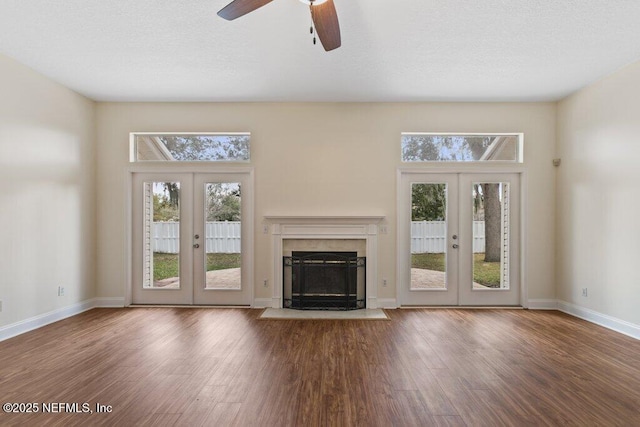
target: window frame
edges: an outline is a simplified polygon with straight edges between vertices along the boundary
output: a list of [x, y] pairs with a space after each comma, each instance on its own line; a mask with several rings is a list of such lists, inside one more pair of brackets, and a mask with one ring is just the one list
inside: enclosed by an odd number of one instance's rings
[[[218, 164], [222, 165], [239, 164], [245, 165], [251, 163], [251, 132], [129, 132], [129, 163], [134, 164]], [[185, 161], [173, 160], [139, 160], [137, 157], [137, 145], [136, 136], [249, 136], [249, 142], [248, 159], [244, 160], [189, 160]]]
[[[516, 165], [520, 164], [524, 164], [524, 132], [401, 132], [400, 147], [400, 159], [403, 165], [438, 164], [446, 164], [450, 165], [457, 164], [493, 165], [502, 164]], [[518, 139], [516, 149], [516, 159], [512, 160], [474, 160], [470, 161], [448, 160], [405, 160], [403, 157], [403, 150], [402, 137], [406, 135], [431, 136], [440, 136], [444, 137], [451, 136], [462, 136], [460, 137], [473, 136], [481, 137], [490, 136], [516, 136]]]

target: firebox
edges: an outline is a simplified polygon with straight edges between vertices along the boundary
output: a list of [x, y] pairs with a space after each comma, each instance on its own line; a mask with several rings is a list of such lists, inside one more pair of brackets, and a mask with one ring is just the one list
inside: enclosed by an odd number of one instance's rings
[[357, 256], [357, 252], [319, 252], [293, 251], [291, 256], [283, 256], [283, 302], [285, 308], [302, 309], [348, 310], [365, 308], [366, 258]]

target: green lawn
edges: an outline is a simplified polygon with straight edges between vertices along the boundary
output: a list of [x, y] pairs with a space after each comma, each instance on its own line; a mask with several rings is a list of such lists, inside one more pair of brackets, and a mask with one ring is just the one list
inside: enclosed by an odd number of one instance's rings
[[[484, 262], [484, 253], [476, 253], [474, 256], [474, 282], [490, 287], [496, 288], [500, 286], [500, 262]], [[440, 253], [426, 253], [424, 254], [412, 254], [412, 268], [416, 268], [427, 269], [437, 271], [445, 271], [444, 265], [445, 261], [444, 254]]]
[[[483, 285], [490, 287], [499, 287], [500, 283], [500, 262], [488, 263], [484, 262], [484, 253], [478, 253], [474, 255], [474, 281]], [[161, 280], [166, 278], [179, 276], [178, 254], [154, 253], [154, 280]], [[207, 271], [241, 267], [241, 254], [211, 253], [207, 255]], [[445, 271], [444, 264], [444, 254], [432, 253], [424, 254], [412, 254], [412, 268], [418, 268], [439, 271]]]
[[[161, 280], [167, 278], [179, 276], [179, 258], [178, 254], [154, 253], [154, 280]], [[211, 253], [207, 255], [207, 271], [227, 269], [230, 268], [236, 268], [241, 266], [241, 254], [237, 253]]]

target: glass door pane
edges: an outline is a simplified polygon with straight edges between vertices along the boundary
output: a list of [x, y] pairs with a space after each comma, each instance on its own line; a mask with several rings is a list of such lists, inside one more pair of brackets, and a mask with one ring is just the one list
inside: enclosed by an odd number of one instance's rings
[[473, 183], [472, 191], [473, 203], [473, 287], [480, 290], [495, 289], [509, 289], [509, 182], [498, 182], [496, 183]]
[[206, 223], [205, 228], [205, 289], [233, 289], [237, 290], [241, 288], [241, 249], [242, 245], [241, 232], [242, 223], [241, 206], [241, 184], [237, 182], [228, 182], [224, 183], [205, 183], [204, 190]]
[[411, 193], [411, 273], [410, 286], [411, 290], [426, 289], [447, 289], [446, 273], [447, 243], [447, 183], [413, 183]]
[[143, 183], [144, 189], [144, 251], [143, 260], [144, 264], [143, 283], [144, 288], [180, 289], [180, 182], [151, 182]]

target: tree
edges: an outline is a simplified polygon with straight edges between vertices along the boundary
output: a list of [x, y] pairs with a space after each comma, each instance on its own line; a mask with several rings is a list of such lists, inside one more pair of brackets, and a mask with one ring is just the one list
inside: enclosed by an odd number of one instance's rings
[[[167, 184], [177, 184], [175, 183], [161, 183], [163, 190], [158, 192], [158, 189], [154, 189], [153, 196], [153, 221], [180, 221], [180, 216], [178, 198], [172, 201], [169, 193], [167, 189]], [[178, 193], [179, 189], [177, 189]]]
[[168, 195], [168, 202], [171, 206], [175, 208], [179, 208], [179, 202], [180, 190], [179, 183], [173, 182], [167, 182], [163, 184]]
[[207, 185], [206, 193], [207, 201], [207, 221], [241, 221], [241, 189], [239, 184], [231, 183], [211, 183]]
[[413, 183], [412, 188], [412, 221], [444, 221], [446, 217], [446, 184]]
[[248, 160], [249, 156], [249, 135], [205, 135], [183, 136], [169, 136], [165, 135], [158, 138], [165, 145], [175, 160], [181, 161], [224, 160], [232, 161], [235, 160]]
[[500, 195], [501, 184], [493, 183], [483, 183], [475, 186], [474, 195], [474, 219], [479, 218], [483, 218], [485, 225], [485, 262], [499, 262], [501, 259], [501, 212], [502, 214]]
[[[500, 184], [494, 183], [484, 183], [479, 185], [482, 190], [481, 200], [485, 225], [485, 262], [499, 262], [501, 259], [501, 243], [500, 239], [501, 235], [501, 224], [502, 220], [501, 215]], [[467, 137], [469, 148], [473, 156], [474, 160], [479, 160], [485, 152], [487, 146], [491, 144], [491, 137]]]
[[439, 144], [446, 143], [441, 137], [428, 135], [406, 135], [402, 137], [402, 142], [403, 160], [408, 161], [422, 161], [447, 160], [442, 158], [442, 151], [439, 147]]

